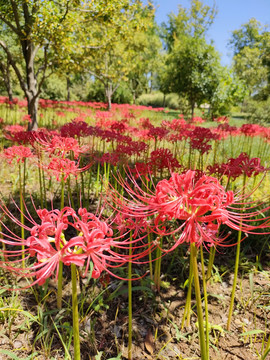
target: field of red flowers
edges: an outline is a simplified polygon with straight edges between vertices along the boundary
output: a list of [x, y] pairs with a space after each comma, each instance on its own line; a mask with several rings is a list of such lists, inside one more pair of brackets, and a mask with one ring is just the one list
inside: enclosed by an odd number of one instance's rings
[[222, 117], [209, 122], [198, 116], [190, 120], [179, 113], [135, 105], [113, 105], [111, 112], [105, 111], [107, 104], [40, 100], [39, 130], [26, 131], [29, 120], [25, 101], [14, 100], [11, 104], [4, 98], [0, 98], [1, 154], [0, 179], [1, 183], [0, 218], [1, 241], [0, 359], [91, 359], [95, 360], [188, 359], [255, 359], [266, 360], [270, 352], [270, 251], [269, 150], [270, 128]]

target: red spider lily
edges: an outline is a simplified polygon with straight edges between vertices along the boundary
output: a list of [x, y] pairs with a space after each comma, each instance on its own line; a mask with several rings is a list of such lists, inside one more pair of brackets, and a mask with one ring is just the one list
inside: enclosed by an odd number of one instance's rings
[[113, 122], [111, 126], [110, 126], [112, 131], [117, 131], [115, 132], [123, 133], [127, 130], [128, 126], [127, 122], [126, 120], [122, 120], [121, 122], [117, 121]]
[[99, 157], [95, 157], [95, 161], [100, 162], [103, 167], [104, 163], [110, 164], [114, 166], [116, 166], [120, 161], [120, 157], [118, 153], [104, 153], [101, 158]]
[[193, 123], [195, 123], [200, 124], [205, 122], [205, 120], [198, 116], [196, 116], [192, 118], [191, 121]]
[[16, 133], [21, 132], [25, 132], [26, 128], [20, 125], [8, 125], [4, 127], [3, 131], [4, 135], [7, 139], [12, 140], [13, 137]]
[[159, 139], [159, 140], [163, 139], [167, 135], [169, 131], [163, 127], [154, 127], [153, 125], [149, 128], [148, 133], [149, 138], [154, 138], [155, 140]]
[[258, 175], [258, 174], [263, 172], [267, 170], [266, 168], [261, 165], [261, 158], [250, 158], [246, 153], [242, 153], [236, 158], [230, 158], [227, 163], [224, 163], [220, 165], [217, 164], [212, 166], [208, 166], [208, 170], [209, 174], [216, 174], [220, 176], [226, 175], [234, 180], [241, 175], [245, 175], [249, 177]]
[[230, 135], [238, 135], [239, 133], [239, 131], [237, 127], [231, 126], [230, 125], [226, 123], [222, 123], [217, 126], [217, 128], [213, 128], [213, 132], [216, 134], [218, 134], [221, 138], [225, 138], [229, 136]]
[[134, 154], [139, 155], [146, 152], [149, 146], [146, 143], [142, 142], [141, 142], [132, 141], [127, 144], [118, 144], [116, 149], [116, 153], [123, 154], [132, 155]]
[[85, 152], [86, 148], [79, 145], [77, 140], [71, 137], [62, 137], [57, 135], [51, 138], [52, 139], [48, 138], [46, 140], [42, 139], [39, 136], [37, 139], [40, 144], [44, 147], [51, 157], [52, 153], [53, 154], [57, 156], [61, 156], [63, 158], [68, 154], [72, 152], [75, 159], [77, 159], [81, 153]]
[[151, 169], [155, 169], [159, 170], [166, 169], [173, 171], [177, 168], [181, 168], [181, 166], [176, 158], [173, 157], [173, 155], [169, 149], [168, 149], [161, 148], [151, 152], [150, 157], [150, 161], [149, 165]]
[[201, 154], [207, 153], [213, 147], [209, 144], [208, 143], [209, 141], [217, 139], [217, 137], [215, 134], [214, 135], [210, 129], [201, 127], [196, 127], [190, 134], [190, 144], [193, 149], [197, 149]]
[[139, 124], [141, 128], [145, 129], [149, 129], [153, 127], [153, 126], [150, 121], [149, 118], [142, 118], [139, 120]]
[[[196, 171], [189, 170], [185, 173], [181, 174], [172, 173], [170, 180], [163, 180], [158, 183], [154, 191], [150, 191], [146, 192], [139, 187], [134, 178], [129, 174], [130, 185], [120, 177], [119, 181], [125, 191], [130, 195], [131, 199], [125, 198], [120, 199], [114, 190], [108, 192], [110, 200], [119, 208], [122, 213], [141, 218], [154, 216], [154, 224], [151, 229], [159, 235], [173, 235], [175, 239], [175, 243], [169, 251], [173, 250], [180, 244], [185, 242], [194, 243], [199, 247], [202, 243], [209, 246], [221, 245], [228, 236], [221, 238], [216, 235], [221, 224], [224, 224], [235, 230], [256, 234], [258, 230], [269, 226], [269, 216], [263, 218], [260, 216], [270, 209], [269, 207], [258, 211], [254, 210], [255, 206], [250, 202], [243, 203], [248, 196], [242, 197], [238, 197], [231, 191], [226, 191], [216, 178], [204, 175], [196, 180]], [[175, 238], [175, 234], [179, 234], [178, 239]]]
[[76, 137], [78, 138], [83, 137], [88, 135], [87, 130], [88, 132], [88, 126], [86, 122], [84, 121], [74, 121], [74, 120], [70, 123], [64, 124], [60, 129], [61, 136], [64, 137], [72, 137], [72, 138]]
[[19, 163], [24, 163], [26, 158], [32, 158], [33, 156], [33, 154], [30, 148], [21, 145], [19, 146], [15, 146], [15, 145], [4, 150], [2, 156], [7, 159], [8, 163], [11, 164], [13, 160], [16, 160], [18, 164]]
[[140, 178], [138, 177], [144, 176], [148, 182], [150, 180], [148, 176], [152, 174], [152, 170], [149, 165], [149, 164], [138, 162], [136, 162], [135, 165], [134, 169], [131, 169], [130, 172], [135, 175], [132, 175], [136, 178]]
[[55, 176], [57, 181], [61, 181], [63, 177], [64, 181], [71, 175], [77, 176], [78, 173], [86, 170], [92, 165], [90, 164], [82, 168], [79, 168], [79, 164], [72, 160], [59, 158], [52, 158], [52, 159], [47, 167], [43, 165], [41, 166], [48, 170], [48, 172]]
[[252, 136], [250, 137], [258, 136], [262, 134], [263, 134], [264, 128], [261, 126], [257, 124], [244, 124], [240, 127], [239, 132], [247, 136]]
[[162, 122], [162, 126], [166, 128], [170, 128], [170, 129], [178, 132], [182, 130], [183, 128], [187, 126], [192, 126], [189, 124], [187, 124], [185, 120], [182, 117], [178, 119], [174, 119], [170, 121], [168, 120], [163, 120]]
[[[82, 269], [81, 275], [86, 276], [89, 271], [91, 261], [93, 265], [92, 278], [98, 278], [104, 270], [115, 276], [111, 270], [122, 265], [128, 261], [134, 262], [147, 254], [149, 250], [147, 245], [134, 246], [134, 250], [147, 247], [147, 249], [136, 254], [132, 255], [127, 255], [130, 244], [138, 242], [135, 240], [121, 240], [121, 237], [113, 237], [113, 231], [111, 225], [101, 219], [83, 208], [78, 209], [78, 213], [70, 207], [65, 207], [61, 211], [56, 209], [49, 211], [46, 209], [36, 210], [38, 216], [40, 220], [38, 224], [32, 217], [28, 211], [25, 217], [29, 226], [24, 225], [18, 220], [14, 216], [4, 205], [0, 205], [1, 210], [16, 224], [28, 231], [30, 235], [25, 240], [16, 235], [1, 221], [2, 229], [0, 241], [8, 246], [8, 249], [1, 251], [6, 260], [0, 263], [3, 268], [16, 273], [27, 278], [36, 278], [28, 287], [32, 286], [36, 284], [42, 285], [49, 278], [53, 276], [58, 277], [59, 263], [62, 262], [66, 265], [74, 264]], [[17, 257], [23, 254], [25, 255], [24, 260], [37, 259], [30, 267], [22, 268], [17, 267], [23, 260]], [[15, 250], [11, 248], [14, 246], [24, 246], [24, 250]], [[79, 234], [73, 236], [68, 239], [65, 234]]]
[[32, 120], [31, 119], [31, 115], [27, 114], [23, 116], [22, 120], [25, 122], [31, 122]]

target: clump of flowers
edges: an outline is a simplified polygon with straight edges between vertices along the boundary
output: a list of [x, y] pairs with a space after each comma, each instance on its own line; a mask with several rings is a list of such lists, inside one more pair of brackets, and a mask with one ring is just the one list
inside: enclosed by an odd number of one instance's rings
[[[171, 251], [184, 242], [195, 243], [197, 247], [202, 244], [210, 246], [222, 245], [227, 236], [223, 238], [217, 236], [220, 225], [224, 224], [232, 229], [241, 230], [246, 233], [255, 233], [260, 228], [266, 227], [270, 217], [261, 217], [260, 215], [266, 212], [268, 208], [258, 211], [254, 211], [250, 202], [243, 208], [243, 204], [248, 195], [243, 198], [234, 194], [233, 191], [226, 191], [225, 189], [215, 177], [204, 175], [198, 177], [196, 171], [189, 170], [182, 174], [172, 173], [169, 180], [166, 179], [159, 181], [154, 190], [146, 192], [139, 187], [134, 178], [130, 177], [132, 186], [122, 179], [119, 180], [127, 193], [131, 196], [131, 199], [121, 199], [121, 203], [118, 204], [122, 211], [136, 217], [145, 216], [154, 217], [154, 224], [151, 229], [159, 235], [173, 235], [178, 234], [178, 238], [174, 237], [176, 243], [168, 250]], [[117, 197], [113, 195], [113, 200], [117, 202]], [[252, 225], [252, 220], [256, 221], [257, 225]], [[242, 212], [244, 208], [248, 213]]]

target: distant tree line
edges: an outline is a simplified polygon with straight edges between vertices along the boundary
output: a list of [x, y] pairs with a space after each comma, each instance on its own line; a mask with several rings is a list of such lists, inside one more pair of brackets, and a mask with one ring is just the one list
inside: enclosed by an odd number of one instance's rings
[[270, 31], [253, 18], [238, 30], [234, 31], [229, 43], [234, 52], [232, 68], [222, 66], [220, 56], [213, 44], [206, 41], [207, 32], [214, 20], [217, 12], [216, 8], [205, 5], [200, 0], [191, 0], [189, 9], [179, 6], [177, 14], [170, 13], [167, 22], [158, 27], [155, 21], [155, 10], [153, 4], [144, 5], [138, 0], [104, 0], [94, 1], [62, 0], [0, 0], [0, 92], [8, 96], [11, 103], [14, 96], [25, 96], [28, 104], [28, 113], [31, 117], [30, 129], [36, 129], [38, 125], [38, 101], [40, 97], [61, 100], [105, 101], [110, 109], [112, 102], [135, 103], [142, 94], [151, 93], [155, 90], [161, 91], [165, 99], [168, 94], [175, 93], [179, 95], [179, 107], [188, 106], [192, 117], [195, 108], [205, 103], [209, 105], [209, 116], [228, 113], [232, 105], [243, 104], [250, 110], [254, 101], [264, 105], [269, 102], [270, 80]]

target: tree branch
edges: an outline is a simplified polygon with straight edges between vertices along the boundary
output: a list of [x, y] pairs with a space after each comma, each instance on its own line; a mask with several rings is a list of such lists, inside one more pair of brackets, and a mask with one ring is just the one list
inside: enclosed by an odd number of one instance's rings
[[7, 55], [8, 59], [8, 60], [13, 68], [15, 72], [20, 83], [20, 85], [23, 91], [27, 94], [27, 88], [25, 83], [23, 79], [23, 77], [12, 56], [12, 55], [9, 50], [5, 42], [1, 40], [0, 41], [0, 45], [3, 49]]
[[10, 0], [13, 11], [14, 19], [17, 26], [18, 34], [22, 33], [21, 32], [21, 29], [19, 15], [18, 8], [16, 2], [14, 0]]
[[0, 20], [1, 20], [14, 32], [18, 35], [20, 34], [20, 32], [12, 23], [7, 20], [5, 16], [3, 16], [0, 12]]

